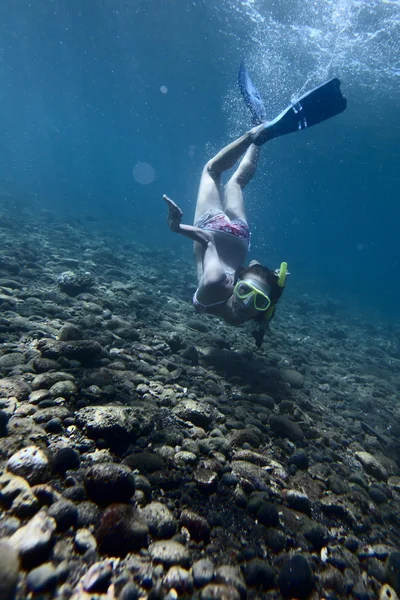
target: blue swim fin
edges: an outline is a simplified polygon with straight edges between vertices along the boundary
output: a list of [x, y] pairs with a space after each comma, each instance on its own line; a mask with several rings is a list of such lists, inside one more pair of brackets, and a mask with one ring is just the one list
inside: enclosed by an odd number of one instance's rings
[[290, 105], [272, 121], [265, 123], [264, 128], [260, 128], [254, 135], [253, 142], [257, 145], [261, 145], [270, 139], [310, 127], [334, 116], [344, 111], [347, 105], [347, 100], [343, 96], [340, 89], [341, 82], [338, 78], [334, 78], [310, 91], [298, 99]]
[[254, 85], [249, 76], [245, 67], [244, 62], [241, 62], [238, 75], [238, 82], [240, 90], [245, 102], [251, 113], [253, 124], [256, 125], [260, 124], [266, 121], [267, 119], [264, 103], [257, 89]]

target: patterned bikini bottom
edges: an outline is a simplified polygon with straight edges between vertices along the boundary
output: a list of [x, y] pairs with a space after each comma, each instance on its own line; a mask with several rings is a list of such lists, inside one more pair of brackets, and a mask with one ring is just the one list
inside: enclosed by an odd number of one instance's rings
[[243, 220], [238, 218], [232, 220], [223, 212], [212, 215], [212, 211], [208, 211], [198, 219], [194, 226], [204, 230], [217, 231], [222, 231], [239, 238], [245, 241], [250, 248], [250, 232], [247, 223]]

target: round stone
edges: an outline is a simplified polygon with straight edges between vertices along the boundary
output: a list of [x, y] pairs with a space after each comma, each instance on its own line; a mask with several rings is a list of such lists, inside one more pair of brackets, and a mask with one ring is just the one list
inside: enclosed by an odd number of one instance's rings
[[87, 470], [85, 477], [85, 485], [87, 493], [90, 499], [103, 506], [117, 502], [128, 502], [135, 492], [135, 480], [134, 475], [129, 467], [112, 463], [96, 464]]
[[56, 522], [58, 531], [66, 531], [70, 527], [75, 525], [77, 521], [78, 515], [78, 509], [72, 501], [62, 499], [57, 501], [51, 505], [48, 511], [48, 516], [53, 517]]
[[152, 544], [149, 548], [151, 558], [156, 562], [162, 563], [165, 566], [181, 565], [182, 566], [189, 566], [190, 559], [188, 549], [178, 542], [172, 541], [160, 541]]
[[55, 569], [52, 563], [46, 563], [34, 569], [28, 574], [26, 581], [27, 587], [35, 593], [42, 593], [47, 592], [53, 589], [57, 582], [57, 574]]
[[35, 446], [29, 446], [17, 452], [11, 456], [7, 463], [7, 469], [12, 473], [20, 476], [24, 478], [32, 485], [47, 482], [50, 476], [51, 471], [49, 459], [45, 453], [39, 448]]
[[305, 599], [309, 596], [313, 589], [314, 580], [312, 571], [306, 558], [300, 554], [293, 554], [285, 563], [279, 575], [278, 583], [281, 594], [285, 597], [292, 597], [301, 599]]
[[6, 541], [0, 540], [0, 598], [3, 600], [10, 600], [14, 597], [14, 593], [18, 582], [19, 562], [17, 551]]
[[125, 557], [130, 552], [139, 550], [140, 548], [147, 547], [148, 541], [148, 528], [139, 512], [132, 506], [128, 504], [113, 504], [105, 509], [101, 516], [98, 528], [95, 533], [100, 553], [109, 556]]
[[208, 584], [213, 579], [215, 570], [214, 565], [210, 559], [204, 558], [195, 562], [192, 568], [192, 572], [194, 583], [197, 587], [202, 587]]
[[177, 526], [174, 516], [167, 506], [159, 502], [152, 502], [143, 508], [142, 513], [149, 527], [150, 531], [155, 537], [162, 538], [170, 538], [175, 534]]

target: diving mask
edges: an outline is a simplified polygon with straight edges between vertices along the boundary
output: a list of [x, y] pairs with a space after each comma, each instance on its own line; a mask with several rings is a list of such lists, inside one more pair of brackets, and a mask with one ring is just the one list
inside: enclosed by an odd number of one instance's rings
[[247, 281], [242, 280], [238, 280], [234, 288], [234, 295], [244, 304], [249, 307], [253, 304], [254, 308], [258, 311], [265, 311], [271, 306], [271, 301], [269, 297], [258, 288], [258, 287]]

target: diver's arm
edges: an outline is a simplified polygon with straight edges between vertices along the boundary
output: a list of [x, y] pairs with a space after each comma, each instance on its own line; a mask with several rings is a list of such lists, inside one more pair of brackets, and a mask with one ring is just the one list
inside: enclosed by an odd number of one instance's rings
[[213, 242], [213, 235], [208, 231], [189, 225], [181, 224], [183, 213], [177, 204], [165, 195], [162, 197], [168, 206], [168, 224], [171, 230], [184, 236], [196, 242], [199, 242], [202, 246], [206, 246], [211, 242]]
[[180, 224], [176, 232], [181, 234], [196, 242], [198, 242], [207, 247], [211, 243], [213, 243], [213, 238], [212, 234], [208, 231], [206, 231], [197, 227], [183, 224]]
[[221, 282], [225, 282], [226, 277], [225, 272], [221, 264], [219, 256], [216, 248], [214, 236], [211, 231], [204, 230], [199, 227], [181, 224], [183, 213], [176, 203], [165, 195], [163, 197], [168, 206], [168, 224], [171, 230], [175, 232], [183, 235], [202, 245], [204, 254], [203, 257], [202, 281], [201, 288], [209, 286], [220, 286]]

